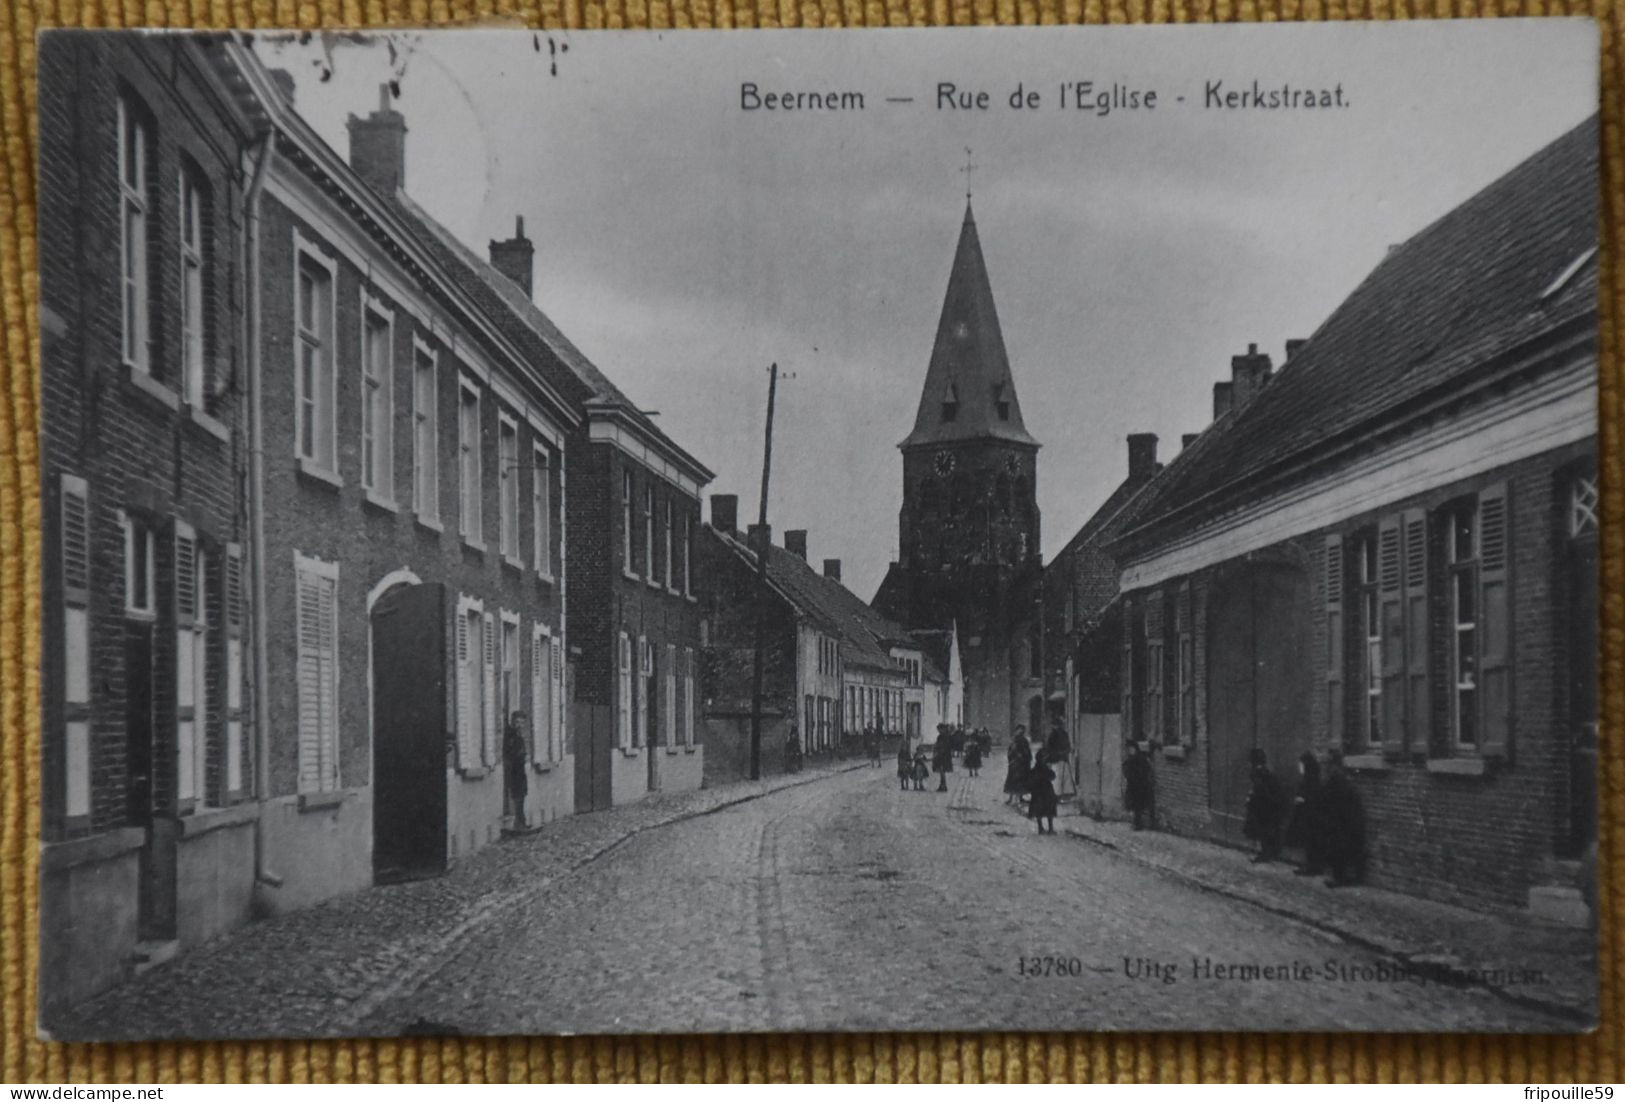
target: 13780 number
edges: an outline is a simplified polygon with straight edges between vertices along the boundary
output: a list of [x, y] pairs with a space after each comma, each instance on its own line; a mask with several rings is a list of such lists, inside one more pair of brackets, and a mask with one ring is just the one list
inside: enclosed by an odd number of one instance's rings
[[1083, 975], [1084, 965], [1080, 958], [1057, 956], [1018, 957], [1018, 975], [1025, 977], [1079, 977]]

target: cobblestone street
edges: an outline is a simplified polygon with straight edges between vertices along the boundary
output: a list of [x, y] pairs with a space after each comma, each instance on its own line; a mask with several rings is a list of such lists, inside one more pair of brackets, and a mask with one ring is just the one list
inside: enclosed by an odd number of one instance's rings
[[[132, 1037], [761, 1030], [1189, 1029], [1574, 1030], [1575, 1014], [1552, 1013], [1472, 984], [1458, 986], [1396, 978], [1394, 955], [1372, 950], [1373, 940], [1338, 936], [1327, 908], [1347, 899], [1353, 927], [1378, 903], [1388, 928], [1402, 927], [1409, 902], [1385, 892], [1333, 896], [1276, 868], [1277, 896], [1266, 899], [1204, 885], [1196, 867], [1232, 864], [1238, 856], [1156, 834], [1131, 847], [1106, 824], [1086, 828], [1108, 842], [1079, 838], [1087, 821], [1063, 815], [1061, 834], [1041, 836], [1002, 799], [999, 768], [974, 779], [956, 772], [950, 793], [898, 791], [892, 769], [846, 768], [647, 800], [633, 807], [575, 818], [483, 852], [439, 879], [378, 889], [251, 926], [127, 983], [54, 1025], [54, 1034]], [[1200, 959], [1223, 967], [1303, 964], [1311, 978], [1240, 979], [1193, 974]], [[1431, 921], [1453, 918], [1479, 937], [1497, 921], [1433, 904], [1416, 904]], [[1581, 942], [1542, 932], [1528, 943], [1548, 961]], [[1183, 867], [1150, 851], [1184, 850]], [[1325, 978], [1327, 964], [1354, 970], [1350, 977]], [[1318, 913], [1290, 893], [1312, 893]]]
[[[890, 771], [860, 770], [643, 834], [470, 937], [419, 987], [381, 1005], [364, 1024], [368, 1033], [446, 1029], [495, 1033], [749, 1030], [1162, 1028], [1571, 1029], [1569, 1024], [1477, 989], [1366, 978], [1327, 980], [1319, 971], [1328, 963], [1372, 970], [1386, 959], [1289, 918], [1212, 893], [1065, 834], [1042, 837], [1003, 804], [997, 771], [974, 780], [956, 773], [951, 794], [900, 792]], [[1290, 980], [1201, 979], [1192, 974], [1199, 958], [1220, 966], [1307, 963], [1315, 978]], [[1061, 957], [1063, 975], [1024, 977], [1018, 958]]]

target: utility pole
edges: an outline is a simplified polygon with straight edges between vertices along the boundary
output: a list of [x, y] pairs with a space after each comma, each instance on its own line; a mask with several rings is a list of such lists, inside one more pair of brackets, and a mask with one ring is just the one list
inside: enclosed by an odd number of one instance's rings
[[778, 369], [776, 363], [771, 365], [768, 397], [758, 530], [760, 542], [755, 548], [758, 558], [759, 580], [755, 634], [750, 760], [750, 779], [759, 780], [761, 775], [761, 724], [763, 700], [766, 618], [769, 598], [768, 563], [771, 546], [766, 530], [775, 398]]

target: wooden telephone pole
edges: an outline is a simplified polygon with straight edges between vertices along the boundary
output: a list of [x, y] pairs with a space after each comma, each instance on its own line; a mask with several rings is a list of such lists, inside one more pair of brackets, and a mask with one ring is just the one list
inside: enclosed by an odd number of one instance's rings
[[767, 409], [763, 468], [757, 533], [758, 539], [755, 549], [758, 558], [759, 580], [755, 636], [750, 757], [750, 779], [759, 780], [761, 775], [761, 722], [762, 718], [766, 620], [769, 597], [768, 564], [772, 544], [766, 529], [771, 462], [774, 408], [778, 370], [776, 363], [771, 365]]

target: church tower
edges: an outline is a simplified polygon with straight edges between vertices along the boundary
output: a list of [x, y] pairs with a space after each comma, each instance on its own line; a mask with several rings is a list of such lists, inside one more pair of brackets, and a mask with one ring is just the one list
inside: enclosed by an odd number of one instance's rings
[[957, 625], [963, 648], [966, 723], [1006, 736], [1017, 722], [1032, 725], [1031, 694], [1037, 691], [1035, 644], [1018, 625], [1031, 623], [1040, 565], [1040, 520], [1036, 500], [1038, 442], [1026, 431], [969, 198], [913, 429], [899, 446], [903, 457], [903, 502], [899, 519], [899, 554], [874, 601], [882, 612], [914, 628], [939, 629]]

